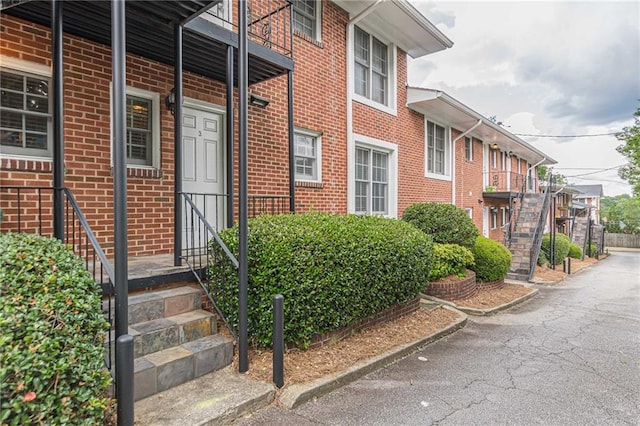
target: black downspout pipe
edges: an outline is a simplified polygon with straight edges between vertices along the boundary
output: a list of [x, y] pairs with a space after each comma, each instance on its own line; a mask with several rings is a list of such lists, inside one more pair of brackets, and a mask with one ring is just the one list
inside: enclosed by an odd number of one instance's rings
[[288, 133], [289, 165], [289, 185], [290, 203], [289, 210], [291, 213], [295, 213], [295, 180], [294, 135], [294, 112], [293, 103], [294, 99], [293, 94], [293, 71], [289, 70], [287, 73], [288, 107]]
[[53, 150], [53, 173], [54, 237], [62, 241], [64, 238], [64, 201], [63, 197], [64, 181], [64, 124], [63, 49], [63, 4], [62, 0], [54, 0], [52, 4], [52, 52], [53, 84], [53, 141], [54, 145]]
[[[121, 341], [127, 341], [126, 337], [128, 333], [128, 263], [127, 240], [127, 176], [126, 153], [126, 125], [125, 121], [126, 105], [126, 31], [125, 0], [112, 0], [111, 22], [113, 102], [113, 114], [114, 198], [114, 266], [116, 297], [116, 340]], [[133, 344], [120, 346], [120, 350], [116, 349], [116, 361], [118, 366], [127, 366], [131, 371], [118, 371], [117, 376], [121, 378], [129, 378], [129, 380], [116, 380], [117, 411], [118, 425], [128, 425], [133, 423], [133, 395], [131, 391], [133, 375], [133, 362], [125, 362], [133, 359]]]
[[182, 244], [182, 229], [183, 215], [181, 199], [182, 187], [182, 121], [183, 107], [182, 103], [183, 95], [183, 27], [180, 23], [174, 24], [174, 92], [175, 96], [174, 113], [174, 266], [181, 266]]
[[247, 245], [248, 229], [248, 121], [247, 99], [248, 89], [248, 61], [247, 38], [247, 7], [246, 0], [239, 0], [238, 5], [239, 29], [238, 69], [239, 117], [238, 122], [239, 144], [238, 162], [239, 182], [239, 253], [238, 261], [239, 277], [239, 299], [238, 324], [239, 331], [238, 338], [239, 370], [240, 374], [248, 371], [248, 298], [247, 294], [248, 278], [248, 249]]
[[234, 223], [234, 101], [233, 97], [234, 77], [234, 50], [233, 46], [228, 46], [226, 59], [227, 63], [226, 84], [226, 137], [227, 141], [226, 162], [227, 198], [227, 227], [232, 227]]

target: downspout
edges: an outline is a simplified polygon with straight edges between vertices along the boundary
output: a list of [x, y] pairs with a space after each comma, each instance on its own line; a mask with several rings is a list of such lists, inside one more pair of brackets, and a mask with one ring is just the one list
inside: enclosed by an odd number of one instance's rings
[[350, 195], [355, 191], [355, 188], [351, 188], [351, 184], [354, 172], [350, 166], [354, 161], [354, 153], [352, 148], [353, 144], [353, 113], [352, 109], [353, 101], [353, 83], [352, 79], [353, 71], [353, 53], [350, 47], [352, 45], [353, 33], [353, 26], [365, 17], [386, 0], [378, 0], [366, 8], [348, 21], [346, 29], [346, 45], [347, 77], [347, 109], [346, 113], [347, 153], [347, 212], [355, 209], [355, 205], [350, 208], [351, 199]]
[[451, 169], [452, 181], [452, 191], [451, 204], [455, 206], [456, 204], [456, 179], [455, 156], [456, 151], [455, 149], [455, 145], [457, 141], [465, 137], [482, 124], [482, 120], [480, 118], [477, 123], [476, 123], [470, 128], [461, 134], [452, 141]]

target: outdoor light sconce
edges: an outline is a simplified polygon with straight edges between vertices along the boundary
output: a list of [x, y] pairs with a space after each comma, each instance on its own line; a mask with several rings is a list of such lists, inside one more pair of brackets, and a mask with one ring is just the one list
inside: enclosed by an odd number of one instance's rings
[[479, 198], [480, 199], [477, 199], [478, 204], [482, 204], [483, 202], [483, 200]]
[[266, 108], [269, 104], [271, 102], [267, 99], [263, 97], [254, 94], [250, 94], [249, 103], [254, 106], [255, 106], [262, 108]]
[[499, 147], [497, 143], [493, 143], [491, 146], [491, 149], [496, 150], [498, 150]]
[[166, 96], [165, 100], [165, 104], [167, 108], [171, 113], [173, 115], [175, 115], [175, 90], [173, 87], [170, 91], [170, 93]]

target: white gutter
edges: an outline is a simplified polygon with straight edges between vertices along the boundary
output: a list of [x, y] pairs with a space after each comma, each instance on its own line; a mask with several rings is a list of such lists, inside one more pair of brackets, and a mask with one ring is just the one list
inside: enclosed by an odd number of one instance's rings
[[454, 139], [451, 144], [452, 145], [451, 166], [452, 185], [452, 189], [451, 204], [455, 206], [456, 204], [456, 178], [455, 155], [456, 151], [455, 149], [455, 145], [458, 140], [462, 139], [482, 124], [482, 120], [480, 118], [477, 123]]
[[353, 17], [347, 22], [346, 47], [347, 75], [347, 121], [346, 125], [347, 139], [347, 212], [351, 212], [355, 211], [355, 197], [350, 196], [355, 193], [354, 181], [354, 171], [351, 165], [355, 164], [355, 151], [353, 133], [353, 112], [352, 108], [353, 102], [353, 83], [352, 79], [353, 71], [353, 53], [351, 48], [354, 30], [354, 25], [365, 17], [386, 0], [376, 0], [375, 2]]

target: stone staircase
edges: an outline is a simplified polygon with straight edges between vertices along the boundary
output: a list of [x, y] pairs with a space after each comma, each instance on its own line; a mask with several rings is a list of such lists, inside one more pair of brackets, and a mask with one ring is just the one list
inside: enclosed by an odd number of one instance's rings
[[181, 287], [129, 295], [129, 333], [134, 339], [134, 399], [139, 400], [182, 384], [230, 364], [233, 357], [233, 341], [217, 333], [216, 315], [201, 309], [201, 290], [187, 285]]
[[588, 217], [575, 217], [572, 233], [572, 242], [578, 245], [583, 251], [583, 253], [586, 253], [586, 247], [588, 232]]
[[527, 193], [523, 196], [521, 208], [516, 220], [515, 230], [512, 234], [511, 243], [509, 248], [512, 254], [512, 261], [510, 269], [507, 275], [508, 279], [523, 281], [528, 281], [531, 268], [530, 253], [535, 238], [535, 234], [536, 227], [541, 215], [547, 215], [543, 211], [545, 194], [539, 193]]

